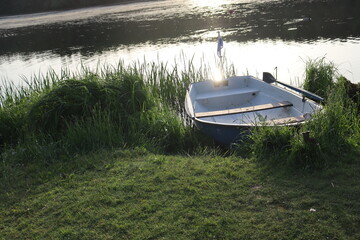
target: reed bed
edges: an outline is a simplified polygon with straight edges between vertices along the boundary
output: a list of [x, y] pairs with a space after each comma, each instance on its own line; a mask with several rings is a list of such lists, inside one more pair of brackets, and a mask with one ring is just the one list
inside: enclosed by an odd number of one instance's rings
[[25, 79], [26, 85], [21, 87], [5, 83], [3, 93], [0, 98], [0, 149], [2, 158], [9, 158], [11, 152], [11, 160], [16, 162], [37, 161], [49, 164], [65, 156], [70, 157], [75, 154], [95, 151], [106, 148], [131, 148], [141, 146], [145, 147], [153, 152], [166, 153], [189, 153], [203, 145], [212, 145], [212, 141], [203, 137], [188, 124], [184, 110], [184, 100], [186, 92], [186, 88], [191, 82], [203, 80], [207, 77], [207, 67], [195, 68], [190, 59], [182, 68], [175, 67], [171, 69], [164, 63], [159, 64], [143, 62], [127, 66], [121, 61], [116, 65], [98, 66], [96, 70], [83, 67], [80, 72], [74, 73], [64, 70], [59, 75], [52, 71], [43, 76], [35, 76], [29, 80]]
[[[45, 75], [26, 80], [27, 85], [21, 88], [6, 83], [0, 101], [0, 145], [1, 157], [5, 165], [14, 162], [38, 161], [50, 164], [59, 159], [70, 158], [75, 154], [81, 154], [102, 149], [143, 147], [155, 153], [180, 153], [195, 154], [203, 149], [213, 149], [217, 146], [209, 139], [193, 128], [184, 111], [184, 100], [187, 86], [192, 82], [199, 81], [209, 77], [209, 68], [205, 65], [195, 68], [192, 58], [180, 67], [170, 68], [166, 63], [136, 63], [127, 67], [122, 61], [115, 65], [99, 66], [95, 71], [84, 67], [77, 73], [63, 71], [58, 75], [51, 71]], [[359, 151], [360, 122], [356, 110], [359, 104], [347, 99], [345, 85], [332, 63], [328, 64], [322, 59], [308, 62], [306, 71], [305, 88], [321, 95], [326, 93], [326, 103], [323, 110], [311, 121], [296, 129], [287, 127], [275, 128], [259, 127], [252, 132], [249, 141], [244, 142], [234, 151], [225, 151], [266, 162], [276, 162], [281, 165], [304, 168], [321, 168], [335, 163], [339, 152]], [[234, 65], [223, 62], [220, 63], [224, 77], [235, 75]], [[302, 133], [308, 131], [314, 140], [311, 144], [303, 140]]]

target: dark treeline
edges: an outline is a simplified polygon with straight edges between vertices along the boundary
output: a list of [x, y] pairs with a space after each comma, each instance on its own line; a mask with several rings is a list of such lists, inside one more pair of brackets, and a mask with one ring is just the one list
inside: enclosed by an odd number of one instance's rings
[[1, 0], [0, 15], [9, 15], [20, 14], [41, 12], [70, 9], [86, 7], [100, 5], [113, 4], [123, 2], [129, 2], [129, 0]]

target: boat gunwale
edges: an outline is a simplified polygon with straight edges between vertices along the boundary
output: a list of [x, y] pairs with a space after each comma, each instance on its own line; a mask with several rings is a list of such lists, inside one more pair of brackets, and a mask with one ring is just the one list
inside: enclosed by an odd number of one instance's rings
[[[276, 124], [273, 124], [277, 121], [282, 119], [283, 118], [274, 119], [266, 121], [261, 121], [249, 123], [232, 123], [216, 122], [202, 119], [194, 117], [193, 120], [198, 122], [200, 123], [204, 123], [208, 124], [221, 126], [238, 127], [248, 127], [267, 126], [271, 126], [269, 127], [278, 126], [294, 126], [302, 124], [304, 124], [307, 120], [305, 117], [304, 120], [293, 122], [284, 122]], [[304, 117], [304, 115], [299, 115], [301, 116], [292, 116], [295, 118], [300, 117]]]

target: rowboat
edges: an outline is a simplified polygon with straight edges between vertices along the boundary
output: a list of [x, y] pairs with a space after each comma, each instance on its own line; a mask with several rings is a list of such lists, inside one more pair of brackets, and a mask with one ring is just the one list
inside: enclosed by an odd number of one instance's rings
[[212, 138], [221, 145], [228, 146], [239, 141], [249, 134], [252, 128], [256, 126], [294, 126], [302, 124], [311, 119], [314, 113], [322, 109], [320, 102], [322, 98], [310, 92], [279, 82], [270, 73], [263, 73], [263, 80], [250, 76], [234, 76], [219, 82], [209, 80], [192, 83], [187, 90], [185, 101], [185, 109], [187, 114], [193, 121], [197, 128]]

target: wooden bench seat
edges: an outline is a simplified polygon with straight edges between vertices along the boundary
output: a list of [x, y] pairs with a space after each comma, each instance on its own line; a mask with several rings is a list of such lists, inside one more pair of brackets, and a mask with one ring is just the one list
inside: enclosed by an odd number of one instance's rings
[[195, 113], [195, 117], [197, 118], [208, 117], [218, 116], [225, 115], [242, 113], [258, 111], [271, 109], [285, 107], [293, 106], [293, 104], [287, 101], [283, 101], [285, 102], [272, 103], [260, 105], [246, 107], [230, 109], [213, 111]]

